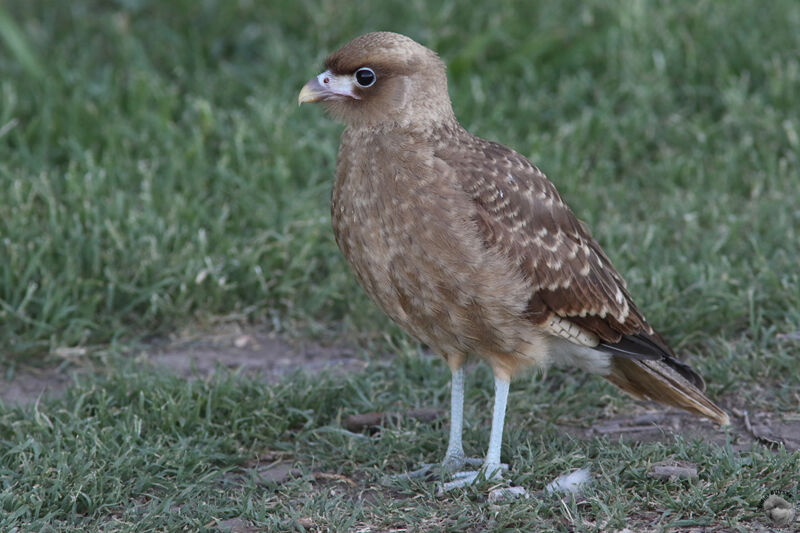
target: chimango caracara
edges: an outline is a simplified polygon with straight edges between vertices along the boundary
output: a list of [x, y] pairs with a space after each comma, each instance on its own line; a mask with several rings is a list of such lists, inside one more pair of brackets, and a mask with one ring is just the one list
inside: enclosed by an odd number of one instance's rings
[[[578, 220], [543, 173], [520, 154], [497, 143], [478, 138], [461, 128], [451, 108], [444, 65], [435, 53], [403, 35], [383, 32], [362, 35], [326, 58], [323, 72], [303, 86], [298, 102], [322, 102], [329, 114], [347, 125], [341, 138], [331, 204], [332, 224], [338, 245], [362, 286], [381, 309], [410, 334], [444, 358], [452, 372], [450, 439], [443, 465], [447, 471], [460, 470], [466, 463], [461, 441], [465, 359], [474, 355], [489, 363], [495, 375], [495, 395], [491, 434], [482, 473], [488, 478], [499, 473], [501, 443], [509, 384], [513, 375], [528, 367], [575, 366], [600, 375], [636, 398], [652, 400], [696, 413], [724, 425], [729, 417], [703, 394], [704, 382], [690, 367], [676, 360], [672, 350], [650, 326], [632, 300], [623, 280], [585, 226]], [[466, 485], [478, 475], [472, 472], [459, 476]]]

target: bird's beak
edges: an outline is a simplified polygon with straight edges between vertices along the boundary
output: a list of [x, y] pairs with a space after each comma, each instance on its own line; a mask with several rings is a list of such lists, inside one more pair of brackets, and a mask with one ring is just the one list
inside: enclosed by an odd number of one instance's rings
[[352, 77], [347, 75], [334, 75], [329, 71], [325, 71], [308, 81], [302, 88], [298, 96], [298, 104], [316, 102], [335, 99], [361, 99], [354, 91], [354, 83]]

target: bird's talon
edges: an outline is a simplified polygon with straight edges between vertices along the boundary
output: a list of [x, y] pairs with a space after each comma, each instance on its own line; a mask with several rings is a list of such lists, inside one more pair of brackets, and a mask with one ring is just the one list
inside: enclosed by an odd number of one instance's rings
[[442, 485], [441, 489], [445, 492], [457, 488], [465, 487], [481, 481], [497, 481], [502, 479], [503, 473], [508, 471], [508, 464], [497, 464], [499, 465], [485, 466], [479, 470], [455, 472], [452, 476], [453, 480]]
[[437, 488], [437, 494], [441, 494], [445, 492], [448, 492], [454, 489], [467, 487], [473, 484], [477, 478], [479, 473], [478, 471], [469, 471], [465, 472], [457, 472], [454, 476], [454, 480], [443, 484]]

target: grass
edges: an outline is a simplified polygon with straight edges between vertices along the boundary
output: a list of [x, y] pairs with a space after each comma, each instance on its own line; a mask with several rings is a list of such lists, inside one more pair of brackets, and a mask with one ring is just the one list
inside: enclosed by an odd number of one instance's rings
[[[423, 461], [438, 461], [443, 450], [444, 425], [404, 420], [387, 426], [371, 436], [344, 431], [339, 420], [352, 413], [446, 404], [448, 383], [438, 361], [410, 353], [389, 364], [374, 364], [366, 374], [341, 378], [299, 376], [273, 387], [225, 371], [208, 381], [187, 381], [124, 364], [106, 377], [77, 383], [62, 400], [20, 409], [4, 408], [0, 417], [3, 453], [0, 459], [0, 529], [27, 531], [165, 531], [213, 529], [231, 518], [246, 520], [265, 530], [290, 530], [309, 522], [324, 530], [382, 530], [407, 526], [442, 531], [501, 529], [535, 523], [543, 530], [588, 529], [614, 530], [635, 524], [722, 525], [730, 530], [745, 530], [760, 514], [759, 504], [772, 492], [797, 501], [799, 454], [757, 446], [743, 450], [684, 440], [635, 445], [601, 438], [579, 442], [554, 429], [553, 423], [576, 416], [570, 409], [547, 413], [554, 395], [542, 385], [512, 392], [511, 405], [537, 405], [537, 412], [511, 408], [503, 454], [513, 466], [515, 482], [535, 490], [567, 470], [590, 464], [596, 481], [585, 502], [577, 504], [538, 499], [497, 507], [487, 505], [479, 489], [437, 498], [431, 483], [380, 480], [389, 472], [399, 472]], [[479, 454], [485, 444], [489, 401], [489, 372], [481, 371], [468, 391], [466, 451]], [[655, 481], [646, 476], [649, 465], [668, 458], [697, 462], [701, 478], [696, 483]], [[594, 399], [584, 402], [582, 421], [602, 414], [598, 382], [584, 386], [577, 380], [565, 379], [559, 385], [568, 399], [586, 391]], [[281, 483], [262, 480], [259, 469], [278, 458], [297, 467], [299, 476]], [[346, 482], [314, 477], [318, 472], [334, 474]]]
[[[627, 402], [594, 380], [582, 387], [568, 374], [556, 374], [560, 389], [524, 380], [514, 391], [522, 405], [542, 406], [534, 415], [522, 407], [510, 411], [504, 455], [530, 487], [589, 460], [603, 473], [588, 502], [569, 509], [534, 501], [493, 510], [474, 491], [436, 500], [426, 484], [380, 490], [369, 502], [336, 485], [321, 487], [306, 476], [275, 487], [231, 480], [230, 474], [267, 450], [285, 452], [305, 473], [333, 470], [372, 487], [383, 467], [394, 470], [438, 457], [445, 444], [442, 428], [407, 421], [367, 439], [342, 433], [338, 421], [345, 413], [447, 404], [446, 371], [438, 364], [413, 356], [416, 350], [360, 292], [331, 239], [327, 203], [339, 130], [319, 109], [296, 109], [296, 93], [330, 51], [355, 35], [378, 28], [403, 32], [436, 49], [447, 63], [455, 113], [470, 131], [516, 148], [544, 170], [608, 252], [646, 316], [709, 378], [711, 395], [732, 394], [761, 409], [797, 413], [799, 345], [790, 334], [800, 330], [800, 90], [800, 7], [792, 1], [773, 1], [768, 8], [749, 2], [512, 2], [501, 4], [391, 2], [356, 10], [345, 2], [97, 1], [54, 2], [13, 0], [0, 6], [0, 361], [6, 369], [56, 360], [64, 350], [125, 351], [137, 340], [223, 317], [260, 324], [285, 334], [326, 339], [343, 337], [400, 354], [398, 363], [344, 379], [295, 377], [273, 389], [237, 376], [190, 383], [134, 367], [124, 358], [110, 358], [97, 376], [73, 385], [66, 397], [26, 407], [0, 407], [0, 529], [76, 531], [213, 529], [213, 518], [243, 517], [262, 527], [302, 527], [303, 516], [333, 530], [417, 524], [420, 529], [499, 529], [534, 522], [553, 529], [609, 529], [626, 525], [627, 517], [653, 515], [663, 527], [692, 520], [732, 529], [749, 527], [767, 491], [785, 491], [797, 502], [798, 454], [755, 448], [744, 453], [693, 441], [633, 446], [604, 440], [574, 441], [556, 433], [547, 422], [591, 423], [608, 403], [617, 410]], [[642, 476], [648, 463], [667, 456], [693, 460], [704, 471], [698, 484], [658, 484]], [[473, 423], [465, 442], [477, 454], [484, 444], [487, 379], [476, 380], [468, 405]]]

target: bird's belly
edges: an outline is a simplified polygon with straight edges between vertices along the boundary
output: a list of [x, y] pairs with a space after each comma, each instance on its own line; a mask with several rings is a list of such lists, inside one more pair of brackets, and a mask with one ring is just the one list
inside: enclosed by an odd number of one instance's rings
[[340, 247], [361, 285], [379, 307], [405, 331], [444, 356], [455, 354], [474, 354], [487, 358], [499, 356], [517, 360], [524, 366], [543, 363], [547, 350], [541, 349], [542, 337], [524, 316], [525, 298], [527, 282], [515, 273], [503, 258], [494, 255], [484, 248], [478, 236], [474, 235], [468, 220], [449, 218], [444, 213], [436, 220], [405, 216], [403, 212], [385, 209], [368, 209], [358, 216], [346, 217], [333, 215], [333, 226]]

